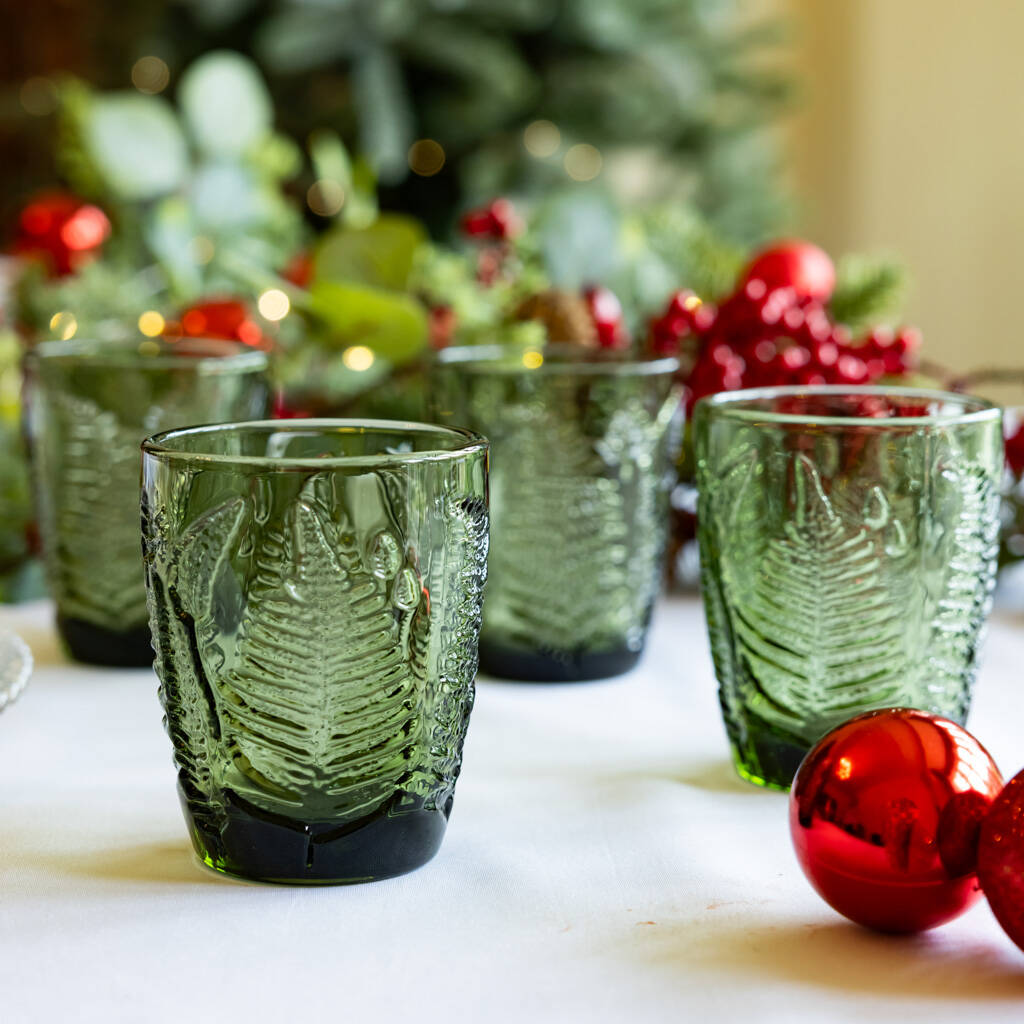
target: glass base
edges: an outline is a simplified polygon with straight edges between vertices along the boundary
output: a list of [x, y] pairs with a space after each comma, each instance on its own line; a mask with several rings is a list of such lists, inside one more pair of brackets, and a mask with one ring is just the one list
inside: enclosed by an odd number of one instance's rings
[[58, 613], [56, 623], [58, 631], [70, 655], [74, 660], [88, 664], [117, 667], [147, 667], [152, 665], [154, 658], [150, 630], [148, 625], [121, 632], [108, 630], [80, 619], [68, 617]]
[[643, 652], [624, 649], [589, 652], [537, 652], [495, 644], [482, 639], [479, 648], [479, 671], [493, 676], [527, 682], [563, 682], [596, 680], [621, 675], [635, 668]]
[[221, 873], [253, 881], [298, 885], [352, 884], [384, 879], [411, 872], [431, 860], [441, 846], [451, 808], [451, 800], [445, 811], [419, 809], [390, 814], [386, 809], [368, 818], [340, 826], [335, 822], [300, 822], [264, 812], [230, 793], [226, 825], [218, 832], [211, 832], [195, 819], [182, 795], [182, 804], [196, 851], [205, 864]]
[[734, 744], [732, 748], [733, 759], [737, 773], [745, 780], [759, 786], [788, 792], [803, 759], [810, 748], [779, 737], [766, 731], [751, 733], [745, 748], [741, 749]]

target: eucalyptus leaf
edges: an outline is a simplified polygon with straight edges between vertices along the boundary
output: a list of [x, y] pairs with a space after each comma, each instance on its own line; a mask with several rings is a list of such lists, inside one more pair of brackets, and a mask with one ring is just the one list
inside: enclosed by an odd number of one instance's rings
[[163, 98], [135, 93], [121, 92], [95, 95], [84, 110], [81, 128], [83, 143], [98, 173], [108, 188], [122, 200], [130, 201], [149, 200], [173, 191], [183, 184], [187, 167], [187, 148], [182, 131], [170, 105]]
[[200, 291], [202, 279], [201, 268], [196, 262], [194, 241], [196, 232], [189, 205], [181, 197], [173, 196], [161, 200], [152, 210], [144, 225], [146, 239], [153, 253], [164, 269], [173, 287], [183, 296], [190, 296]]
[[214, 51], [199, 58], [186, 71], [182, 77], [178, 93], [179, 101], [188, 130], [199, 149], [208, 154], [240, 154], [262, 142], [271, 130], [273, 119], [272, 99], [256, 66], [243, 55], [229, 51]]
[[351, 281], [389, 289], [406, 290], [416, 251], [427, 239], [426, 232], [419, 222], [409, 217], [395, 214], [383, 214], [369, 227], [358, 229], [345, 227], [334, 229], [323, 235], [315, 257], [316, 277], [332, 281]]
[[544, 264], [555, 287], [574, 290], [586, 284], [606, 279], [614, 272], [620, 261], [622, 227], [619, 212], [610, 198], [599, 190], [586, 187], [576, 187], [554, 195], [539, 208], [537, 225]]
[[372, 47], [355, 61], [353, 72], [353, 86], [359, 120], [362, 149], [383, 182], [395, 182], [404, 177], [407, 169], [407, 152], [414, 139], [414, 120], [409, 97], [398, 60], [391, 52], [380, 47]]
[[424, 349], [427, 339], [427, 318], [423, 306], [409, 295], [390, 292], [360, 284], [329, 281], [316, 281], [310, 291], [310, 310], [327, 324], [328, 330], [327, 343], [340, 348], [364, 344], [378, 355], [395, 364], [407, 363]]

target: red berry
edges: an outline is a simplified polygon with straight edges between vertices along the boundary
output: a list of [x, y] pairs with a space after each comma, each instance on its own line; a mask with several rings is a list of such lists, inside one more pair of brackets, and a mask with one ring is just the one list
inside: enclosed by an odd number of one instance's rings
[[796, 371], [807, 365], [811, 360], [811, 354], [805, 347], [794, 345], [785, 349], [782, 353], [781, 358], [784, 366], [791, 371]]
[[867, 370], [863, 360], [849, 353], [840, 354], [837, 364], [837, 371], [839, 378], [843, 383], [852, 384], [860, 384], [865, 382], [867, 378]]
[[755, 278], [764, 282], [769, 288], [786, 286], [791, 287], [800, 299], [817, 299], [826, 302], [835, 288], [835, 269], [827, 253], [815, 245], [799, 240], [787, 240], [775, 244], [757, 254], [746, 270], [743, 278], [748, 282]]
[[463, 233], [470, 237], [492, 238], [496, 227], [489, 211], [487, 208], [470, 211], [463, 215], [460, 224]]
[[184, 311], [180, 318], [181, 334], [188, 337], [200, 337], [237, 340], [253, 347], [270, 348], [270, 342], [263, 334], [257, 323], [249, 318], [245, 304], [237, 299], [225, 298], [210, 300], [195, 304]]
[[625, 331], [621, 304], [615, 294], [608, 288], [597, 286], [586, 289], [583, 293], [597, 331], [599, 346], [603, 348], [619, 348], [628, 344], [628, 338]]
[[511, 239], [521, 234], [524, 225], [510, 200], [503, 198], [492, 200], [487, 209], [495, 232], [494, 237], [501, 239]]
[[1004, 420], [1005, 434], [1005, 456], [1006, 462], [1012, 472], [1019, 477], [1024, 471], [1024, 423], [1015, 414], [1007, 410]]
[[23, 255], [43, 258], [53, 276], [62, 276], [73, 272], [84, 263], [94, 258], [111, 231], [111, 225], [105, 213], [95, 205], [85, 203], [73, 194], [62, 192], [50, 192], [38, 196], [22, 210], [19, 220], [19, 228], [13, 251]]

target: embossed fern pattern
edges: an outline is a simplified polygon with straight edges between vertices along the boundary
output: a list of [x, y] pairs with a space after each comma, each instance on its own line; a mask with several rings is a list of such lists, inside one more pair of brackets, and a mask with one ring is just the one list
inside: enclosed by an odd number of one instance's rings
[[164, 509], [154, 512], [143, 502], [143, 539], [151, 626], [166, 727], [172, 743], [180, 786], [197, 822], [212, 835], [218, 833], [225, 809], [214, 770], [219, 761], [220, 721], [217, 698], [210, 666], [213, 636], [218, 584], [227, 577], [238, 587], [226, 564], [249, 510], [239, 497], [198, 518], [169, 552], [163, 546], [164, 529], [152, 517], [165, 515]]
[[819, 474], [808, 457], [796, 455], [792, 462], [792, 517], [785, 524], [781, 535], [770, 540], [757, 568], [757, 576], [745, 601], [735, 603], [733, 623], [737, 652], [758, 687], [748, 706], [761, 718], [780, 727], [818, 735], [824, 726], [857, 710], [898, 703], [908, 678], [900, 622], [893, 614], [892, 597], [882, 570], [881, 553], [885, 543], [884, 523], [872, 528], [866, 516], [844, 517], [825, 494]]
[[981, 628], [990, 607], [998, 552], [998, 513], [999, 495], [991, 474], [982, 467], [960, 459], [936, 465], [934, 475], [940, 501], [960, 503], [951, 528], [938, 538], [939, 552], [947, 571], [943, 574], [941, 592], [933, 595], [923, 688], [947, 715], [966, 715], [975, 668]]
[[[66, 432], [61, 471], [64, 485], [53, 494], [57, 549], [48, 553], [48, 569], [63, 612], [117, 631], [145, 620], [146, 599], [144, 577], [138, 549], [139, 431], [124, 427], [115, 415], [87, 399], [58, 393], [55, 411]], [[126, 538], [121, 547], [111, 550], [111, 538]]]
[[284, 516], [283, 529], [267, 531], [257, 558], [257, 575], [241, 627], [236, 661], [222, 682], [224, 728], [238, 773], [236, 783], [242, 796], [267, 809], [286, 813], [301, 806], [305, 813], [336, 820], [352, 820], [373, 812], [391, 796], [403, 774], [417, 725], [416, 682], [403, 655], [400, 631], [385, 581], [364, 570], [354, 534], [346, 523], [337, 528], [324, 509], [300, 497]]
[[496, 456], [503, 468], [494, 478], [495, 507], [504, 507], [503, 515], [493, 522], [490, 621], [519, 643], [556, 652], [599, 647], [604, 643], [621, 642], [631, 619], [627, 526], [622, 491], [594, 449], [593, 442], [581, 434], [575, 424], [549, 416], [543, 422], [533, 421], [510, 434]]

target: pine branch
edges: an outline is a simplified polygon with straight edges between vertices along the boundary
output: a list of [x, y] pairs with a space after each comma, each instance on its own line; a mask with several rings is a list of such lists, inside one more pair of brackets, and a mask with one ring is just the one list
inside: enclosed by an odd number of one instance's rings
[[837, 271], [837, 285], [829, 306], [831, 316], [836, 322], [846, 324], [855, 334], [895, 313], [904, 291], [904, 271], [894, 261], [856, 256], [847, 256], [840, 261]]

